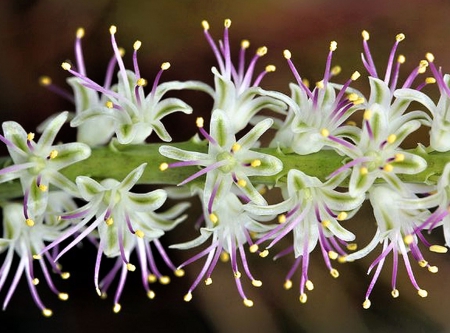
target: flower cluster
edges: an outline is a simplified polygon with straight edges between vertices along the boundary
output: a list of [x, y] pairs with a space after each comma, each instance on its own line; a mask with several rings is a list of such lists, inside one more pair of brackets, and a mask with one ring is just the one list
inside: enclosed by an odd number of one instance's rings
[[[356, 71], [343, 84], [335, 81], [342, 68], [331, 65], [337, 42], [330, 42], [323, 77], [312, 86], [299, 73], [289, 50], [282, 52], [296, 82], [289, 84], [291, 95], [262, 88], [263, 78], [276, 69], [270, 64], [257, 74], [257, 67], [268, 50], [264, 45], [248, 60], [249, 41], [243, 40], [234, 64], [229, 35], [231, 20], [224, 21], [223, 41], [214, 42], [208, 21], [202, 22], [205, 37], [218, 63], [211, 68], [213, 86], [197, 81], [162, 81], [162, 75], [171, 65], [164, 61], [149, 88], [137, 62], [141, 41], [134, 41], [130, 69], [125, 68], [125, 52], [117, 43], [115, 25], [109, 28], [112, 53], [103, 84], [88, 78], [82, 48], [83, 28], [78, 29], [75, 40], [75, 63], [64, 62], [61, 67], [72, 76], [67, 79], [71, 93], [53, 84], [49, 77], [41, 77], [41, 84], [74, 102], [74, 111], [58, 113], [42, 123], [38, 129], [41, 134], [38, 140], [14, 121], [3, 122], [1, 138], [10, 156], [2, 161], [0, 172], [0, 205], [3, 215], [3, 236], [0, 240], [0, 252], [5, 254], [0, 269], [0, 291], [5, 285], [17, 255], [20, 260], [3, 304], [6, 308], [23, 274], [26, 278], [33, 300], [45, 316], [53, 315], [39, 297], [34, 267], [38, 264], [50, 289], [63, 301], [69, 296], [57, 288], [51, 277], [49, 268], [64, 279], [70, 277], [57, 262], [66, 253], [87, 239], [98, 248], [94, 265], [94, 286], [99, 296], [104, 297], [117, 277], [118, 282], [113, 301], [113, 312], [121, 311], [120, 300], [129, 272], [140, 271], [143, 287], [150, 300], [156, 296], [149, 283], [170, 283], [168, 271], [181, 278], [186, 267], [203, 258], [205, 262], [183, 299], [189, 302], [202, 279], [209, 286], [213, 280], [213, 271], [220, 261], [229, 262], [238, 293], [247, 308], [255, 305], [245, 291], [244, 273], [253, 286], [260, 287], [263, 282], [252, 275], [250, 253], [265, 257], [289, 238], [286, 248], [278, 250], [274, 260], [293, 253], [293, 263], [284, 280], [285, 289], [292, 289], [294, 276], [300, 267], [298, 287], [299, 302], [307, 303], [307, 293], [315, 287], [310, 277], [311, 252], [317, 248], [321, 252], [327, 269], [333, 278], [340, 276], [336, 266], [366, 257], [381, 244], [382, 250], [369, 267], [368, 274], [374, 272], [363, 302], [366, 309], [371, 306], [370, 297], [387, 257], [392, 256], [392, 297], [398, 297], [397, 275], [400, 256], [412, 284], [422, 298], [429, 294], [416, 280], [411, 260], [434, 274], [439, 270], [425, 259], [424, 250], [444, 254], [450, 244], [450, 200], [449, 125], [450, 77], [434, 64], [434, 56], [429, 52], [400, 85], [401, 69], [406, 57], [396, 54], [405, 34], [396, 35], [383, 76], [379, 74], [369, 47], [369, 32], [363, 31], [362, 59], [370, 92], [368, 96], [351, 86], [364, 75]], [[162, 121], [173, 112], [196, 113], [177, 93], [181, 90], [190, 90], [213, 98], [209, 125], [200, 117], [196, 117], [197, 134], [189, 141], [175, 144]], [[202, 208], [196, 224], [199, 236], [165, 248], [160, 238], [186, 220], [192, 200], [198, 200]], [[351, 222], [367, 198], [376, 222], [376, 232], [368, 244], [358, 250], [359, 234], [352, 232]], [[406, 150], [404, 141], [422, 127], [430, 127], [430, 145]], [[54, 144], [58, 134], [66, 122], [77, 129], [76, 142]], [[169, 249], [188, 250], [199, 248], [190, 258], [178, 265]], [[431, 244], [426, 234], [442, 227], [446, 245]], [[426, 92], [425, 85], [437, 83], [440, 96], [436, 103]], [[104, 276], [101, 263], [104, 257], [115, 262]], [[154, 133], [165, 144], [150, 144], [145, 141]], [[135, 188], [141, 183], [160, 186], [150, 191]], [[429, 68], [432, 75], [416, 83]], [[158, 256], [166, 267], [155, 264]], [[270, 111], [269, 116], [262, 116], [261, 110]]]

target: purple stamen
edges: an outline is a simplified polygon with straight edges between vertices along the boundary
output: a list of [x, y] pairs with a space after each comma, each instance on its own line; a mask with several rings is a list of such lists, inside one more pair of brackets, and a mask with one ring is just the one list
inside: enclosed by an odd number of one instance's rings
[[298, 84], [303, 90], [307, 95], [310, 99], [311, 98], [313, 97], [311, 91], [306, 87], [301, 78], [291, 59], [286, 59], [291, 70]]
[[[77, 64], [77, 67], [82, 75], [86, 75], [84, 60], [82, 49], [82, 43], [81, 45], [82, 36], [84, 33], [80, 35], [79, 36], [78, 32], [77, 30], [77, 35], [76, 37], [74, 49], [75, 49], [75, 56]], [[83, 30], [78, 30], [81, 31]]]
[[193, 180], [212, 170], [219, 168], [227, 164], [229, 162], [226, 160], [223, 160], [216, 162], [195, 173], [187, 178], [182, 182], [177, 185], [180, 186], [184, 185]]
[[216, 182], [216, 183], [213, 188], [213, 190], [210, 197], [208, 201], [208, 213], [211, 214], [212, 212], [213, 204], [217, 194], [218, 189], [220, 185], [220, 182]]
[[222, 57], [217, 47], [217, 46], [213, 40], [207, 29], [204, 29], [204, 33], [206, 38], [212, 49], [218, 63], [220, 70], [221, 73], [225, 73], [225, 70], [223, 62]]
[[326, 178], [327, 180], [345, 171], [358, 164], [366, 162], [370, 160], [368, 157], [359, 157], [347, 163], [341, 167], [336, 170], [328, 176]]
[[397, 39], [392, 48], [388, 59], [388, 61], [384, 81], [387, 84], [389, 84], [391, 75], [392, 73], [392, 67], [394, 59], [395, 54], [398, 46], [399, 45], [399, 41]]
[[[362, 59], [364, 66], [369, 73], [372, 77], [378, 78], [378, 76], [376, 70], [368, 44], [367, 40], [363, 38], [363, 42], [364, 54], [361, 54]], [[367, 61], [366, 59], [367, 56]]]

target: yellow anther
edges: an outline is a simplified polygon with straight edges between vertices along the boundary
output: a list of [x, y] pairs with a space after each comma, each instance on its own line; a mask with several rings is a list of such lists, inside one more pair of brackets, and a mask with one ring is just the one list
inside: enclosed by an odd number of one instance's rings
[[177, 269], [174, 271], [174, 275], [177, 277], [183, 277], [185, 275], [185, 271], [182, 269]]
[[266, 248], [265, 250], [259, 253], [259, 256], [263, 258], [267, 257], [269, 253], [269, 252]]
[[144, 238], [145, 235], [143, 231], [141, 230], [136, 230], [135, 233], [136, 236], [140, 238]]
[[429, 53], [426, 53], [425, 57], [428, 62], [433, 62], [435, 58], [433, 54], [428, 52]]
[[362, 36], [365, 41], [367, 41], [371, 38], [370, 37], [369, 33], [365, 30], [362, 31]]
[[333, 51], [331, 52], [335, 51], [337, 48], [337, 42], [335, 41], [331, 41], [330, 44], [330, 49], [329, 47], [330, 51]]
[[161, 69], [164, 70], [168, 70], [170, 68], [171, 64], [169, 62], [165, 62], [161, 64]]
[[119, 47], [118, 51], [119, 49], [119, 54], [122, 58], [125, 54], [125, 49], [121, 47]]
[[150, 299], [154, 299], [156, 295], [155, 294], [152, 290], [149, 290], [147, 293], [147, 297]]
[[437, 273], [438, 271], [438, 267], [436, 266], [428, 266], [428, 271], [432, 273]]
[[36, 286], [37, 285], [38, 285], [40, 281], [39, 280], [38, 278], [34, 278], [32, 281], [32, 284]]
[[48, 76], [43, 76], [39, 78], [39, 83], [43, 86], [47, 86], [52, 84], [52, 81], [50, 77]]
[[335, 76], [339, 74], [340, 74], [340, 73], [342, 69], [340, 66], [337, 65], [332, 67], [330, 73], [331, 71], [331, 75]]
[[137, 40], [136, 40], [133, 45], [133, 49], [137, 51], [138, 50], [139, 50], [142, 45], [141, 41]]
[[229, 254], [226, 252], [221, 252], [220, 256], [220, 260], [223, 262], [228, 262], [230, 258]]
[[59, 299], [65, 301], [69, 299], [69, 295], [66, 293], [59, 293], [58, 296]]
[[85, 32], [84, 28], [80, 27], [79, 27], [76, 32], [76, 38], [80, 39], [84, 37], [85, 33]]
[[358, 247], [356, 243], [351, 243], [347, 244], [347, 249], [350, 251], [355, 251], [357, 248]]
[[113, 218], [111, 217], [110, 217], [106, 219], [105, 222], [107, 225], [107, 226], [111, 226], [114, 222]]
[[282, 214], [278, 216], [278, 223], [279, 223], [281, 224], [286, 222], [286, 215], [284, 214]]
[[359, 99], [360, 98], [358, 94], [354, 93], [349, 93], [347, 97], [349, 101], [353, 102]]
[[261, 166], [262, 162], [260, 161], [262, 160], [256, 159], [254, 160], [250, 163], [252, 167], [257, 167]]
[[204, 118], [200, 117], [197, 117], [196, 120], [196, 126], [199, 128], [203, 128], [204, 124]]
[[405, 63], [406, 59], [404, 55], [399, 55], [397, 59], [397, 62], [401, 64]]
[[241, 43], [241, 48], [245, 49], [249, 48], [250, 44], [251, 43], [247, 40], [242, 40]]
[[168, 276], [162, 276], [159, 278], [159, 282], [164, 285], [166, 285], [170, 283], [170, 277]]
[[395, 162], [403, 162], [405, 158], [405, 155], [402, 153], [396, 153], [394, 159]]
[[355, 71], [351, 76], [351, 80], [354, 81], [355, 81], [362, 75], [357, 71]]
[[185, 298], [183, 298], [185, 302], [190, 302], [192, 299], [192, 294], [193, 293], [189, 292], [183, 297]]
[[256, 52], [256, 54], [260, 57], [264, 56], [266, 53], [267, 55], [268, 49], [266, 46], [262, 46], [264, 47], [259, 47]]
[[61, 278], [65, 280], [69, 278], [70, 278], [70, 273], [68, 272], [62, 272], [60, 276], [61, 276]]
[[314, 285], [311, 280], [307, 280], [305, 286], [308, 291], [312, 291], [314, 289]]
[[217, 224], [219, 220], [216, 214], [212, 213], [209, 216], [210, 219], [213, 224]]
[[286, 50], [283, 51], [283, 55], [285, 58], [286, 59], [291, 59], [291, 53], [290, 51], [286, 49]]
[[61, 65], [61, 67], [65, 70], [69, 70], [71, 69], [71, 65], [67, 62], [63, 62]]
[[387, 138], [387, 142], [391, 144], [395, 142], [397, 138], [398, 137], [394, 134], [390, 134]]
[[425, 83], [428, 84], [434, 84], [436, 83], [436, 79], [433, 77], [428, 77], [425, 79]]
[[226, 28], [230, 28], [231, 24], [231, 20], [229, 19], [225, 19], [224, 22], [224, 27]]
[[409, 234], [405, 236], [404, 239], [404, 243], [407, 245], [409, 245], [413, 243], [414, 241], [414, 236], [411, 234]]
[[448, 249], [448, 248], [445, 247], [440, 245], [433, 245], [429, 247], [429, 250], [436, 253], [447, 253]]
[[31, 219], [27, 218], [29, 219], [26, 219], [25, 221], [27, 225], [27, 226], [32, 227], [34, 226], [35, 222]]
[[32, 259], [38, 260], [42, 259], [42, 256], [37, 254], [36, 254], [32, 256], [34, 258]]
[[423, 289], [419, 289], [418, 292], [418, 294], [419, 296], [424, 298], [428, 296], [428, 292], [427, 291]]
[[254, 304], [252, 300], [248, 299], [244, 299], [243, 302], [243, 304], [247, 307], [253, 307]]
[[39, 186], [39, 188], [42, 192], [46, 192], [48, 190], [48, 186], [47, 186], [43, 184], [39, 184], [38, 188]]
[[283, 285], [284, 289], [288, 290], [292, 288], [292, 284], [293, 285], [291, 280], [286, 280], [284, 284]]
[[116, 303], [113, 308], [113, 312], [115, 313], [119, 313], [121, 310], [121, 305], [118, 303]]
[[333, 268], [333, 269], [330, 270], [330, 273], [333, 278], [338, 278], [339, 276], [339, 274], [338, 270], [337, 270]]
[[255, 287], [261, 287], [262, 285], [262, 281], [258, 280], [252, 280], [252, 285]]
[[418, 72], [419, 74], [423, 74], [426, 70], [426, 69], [428, 66], [428, 62], [425, 60], [421, 60], [419, 64]]
[[399, 291], [397, 289], [393, 289], [391, 292], [392, 297], [395, 298], [399, 297]]
[[96, 291], [99, 297], [103, 296], [102, 295], [102, 293], [100, 289], [98, 288], [96, 288]]
[[364, 120], [370, 120], [372, 116], [372, 114], [371, 110], [367, 109], [366, 111], [365, 109], [363, 116]]
[[371, 303], [369, 299], [366, 299], [363, 303], [363, 308], [365, 309], [369, 309], [371, 305]]
[[52, 310], [51, 310], [47, 308], [46, 308], [42, 310], [42, 314], [46, 317], [51, 317], [53, 313]]
[[304, 304], [305, 303], [307, 302], [307, 295], [304, 293], [302, 293], [299, 298], [299, 301]]
[[58, 152], [57, 150], [53, 150], [49, 153], [48, 157], [49, 159], [53, 159], [57, 157], [58, 156]]
[[396, 36], [396, 41], [399, 42], [404, 40], [405, 39], [405, 35], [402, 33], [398, 34]]
[[425, 260], [423, 259], [419, 261], [418, 262], [419, 266], [423, 268], [427, 266], [428, 264], [429, 263]]
[[212, 279], [213, 278], [209, 277], [205, 280], [205, 285], [207, 285], [207, 286], [212, 284]]
[[103, 292], [102, 292], [100, 297], [102, 298], [100, 299], [106, 299], [107, 297], [107, 293]]
[[340, 255], [337, 260], [338, 262], [342, 264], [347, 262], [347, 256], [345, 255]]
[[136, 86], [145, 87], [147, 84], [147, 80], [143, 78], [139, 78], [136, 83], [138, 85]]
[[265, 67], [265, 71], [268, 72], [272, 72], [276, 71], [276, 66], [274, 65], [268, 65]]
[[167, 170], [169, 166], [168, 163], [163, 162], [163, 163], [160, 164], [159, 169], [160, 171], [164, 171]]
[[247, 183], [246, 180], [242, 179], [239, 179], [237, 183], [240, 187], [246, 187]]
[[257, 244], [252, 244], [249, 248], [250, 253], [256, 253], [258, 251], [259, 247]]
[[109, 29], [110, 34], [113, 35], [117, 32], [117, 27], [115, 25], [111, 25]]
[[241, 145], [240, 144], [236, 142], [236, 143], [233, 144], [231, 148], [232, 151], [235, 152], [239, 151], [241, 149]]
[[201, 22], [201, 24], [204, 30], [209, 30], [210, 27], [208, 21], [204, 20]]
[[134, 272], [136, 270], [136, 266], [130, 263], [127, 263], [126, 266], [128, 271]]
[[302, 83], [303, 83], [305, 87], [309, 88], [310, 86], [309, 80], [307, 79], [302, 79]]
[[154, 283], [158, 280], [157, 276], [153, 274], [149, 274], [147, 278], [147, 279], [149, 282], [150, 283]]
[[392, 172], [393, 168], [394, 167], [390, 164], [385, 164], [383, 168], [384, 171], [387, 172]]
[[110, 109], [112, 109], [114, 106], [113, 102], [109, 101], [108, 100], [105, 104], [106, 107]]
[[366, 100], [362, 97], [359, 97], [357, 100], [353, 101], [354, 106], [355, 105], [359, 105], [364, 103], [365, 101]]
[[368, 174], [368, 170], [367, 167], [361, 167], [360, 170], [359, 169], [361, 175], [364, 176]]
[[237, 272], [234, 272], [234, 276], [236, 279], [240, 279], [242, 275], [241, 274], [239, 271], [235, 271]]
[[338, 253], [334, 251], [330, 250], [329, 252], [328, 250], [328, 255], [330, 259], [335, 260], [338, 258]]
[[320, 133], [322, 133], [320, 134], [324, 137], [328, 137], [329, 135], [330, 134], [328, 129], [324, 128], [323, 128]]
[[339, 213], [336, 218], [338, 221], [342, 221], [346, 219], [347, 219], [348, 215], [348, 213], [344, 211], [343, 211]]
[[328, 228], [331, 222], [328, 220], [323, 220], [321, 223], [323, 227]]
[[316, 82], [316, 86], [318, 89], [322, 89], [324, 88], [324, 84], [322, 79], [321, 81]]

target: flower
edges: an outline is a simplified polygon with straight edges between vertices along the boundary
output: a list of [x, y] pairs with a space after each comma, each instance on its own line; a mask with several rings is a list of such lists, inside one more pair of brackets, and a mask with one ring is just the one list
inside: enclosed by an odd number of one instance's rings
[[337, 49], [337, 42], [331, 41], [323, 79], [317, 82], [312, 92], [302, 79], [291, 60], [291, 51], [284, 50], [284, 56], [297, 81], [297, 84], [290, 84], [292, 102], [285, 120], [278, 130], [276, 135], [271, 144], [300, 154], [309, 154], [319, 151], [325, 146], [333, 147], [347, 144], [347, 139], [356, 140], [359, 136], [359, 128], [349, 125], [343, 125], [352, 114], [361, 108], [364, 99], [360, 93], [349, 88], [350, 83], [359, 78], [360, 74], [355, 71], [349, 80], [342, 86], [331, 83], [330, 79], [341, 71], [339, 66], [331, 68], [332, 53]]
[[[71, 118], [87, 110], [101, 110], [98, 112], [106, 111], [106, 103], [108, 99], [106, 95], [99, 93], [95, 90], [87, 88], [83, 84], [83, 80], [77, 77], [72, 77], [67, 79], [67, 83], [72, 87], [73, 95], [52, 83], [51, 78], [44, 76], [40, 78], [40, 83], [45, 87], [70, 101], [75, 105], [75, 115], [71, 115]], [[113, 120], [107, 116], [99, 116], [95, 119], [88, 120], [79, 125], [77, 129], [77, 141], [85, 143], [92, 147], [106, 144], [111, 138], [114, 133]], [[86, 31], [82, 28], [77, 28], [74, 50], [75, 49], [76, 68], [81, 75], [86, 76], [86, 71], [81, 41]], [[108, 65], [103, 87], [106, 91], [110, 89], [116, 63], [116, 57], [112, 57]], [[100, 122], [103, 126], [97, 126]]]
[[71, 122], [71, 126], [77, 127], [88, 121], [97, 121], [106, 117], [113, 120], [114, 131], [120, 144], [141, 143], [154, 131], [162, 141], [171, 141], [171, 137], [160, 120], [173, 112], [179, 111], [190, 114], [193, 109], [180, 99], [173, 97], [162, 99], [166, 93], [173, 90], [194, 89], [210, 92], [210, 87], [200, 82], [195, 81], [181, 82], [175, 81], [158, 84], [163, 71], [170, 69], [170, 63], [164, 62], [156, 76], [149, 94], [145, 95], [144, 88], [147, 84], [147, 80], [141, 77], [137, 57], [137, 52], [141, 46], [141, 41], [136, 41], [133, 46], [133, 71], [127, 70], [122, 59], [123, 52], [118, 47], [115, 37], [117, 29], [114, 25], [110, 27], [111, 42], [115, 58], [119, 68], [118, 77], [118, 84], [110, 88], [109, 83], [102, 86], [88, 78], [82, 71], [76, 70], [67, 62], [62, 63], [62, 68], [68, 71], [78, 79], [78, 83], [86, 88], [99, 93], [107, 98], [106, 108], [96, 107], [81, 111]]
[[237, 187], [242, 194], [250, 201], [263, 205], [267, 202], [251, 183], [250, 176], [267, 176], [274, 175], [282, 170], [282, 163], [278, 158], [251, 150], [255, 145], [257, 141], [270, 127], [273, 121], [269, 119], [264, 120], [255, 125], [248, 133], [237, 141], [231, 123], [226, 113], [219, 109], [215, 109], [212, 115], [210, 125], [210, 135], [203, 128], [203, 118], [197, 118], [197, 125], [200, 131], [209, 143], [208, 153], [186, 151], [172, 146], [161, 146], [159, 151], [162, 155], [183, 162], [163, 163], [160, 168], [163, 172], [168, 168], [196, 165], [205, 167], [179, 184], [183, 185], [205, 174], [207, 175], [203, 193], [203, 201], [208, 210], [209, 214], [213, 214], [214, 209], [213, 205], [221, 200], [233, 187]]
[[63, 192], [52, 192], [49, 196], [49, 204], [48, 213], [36, 220], [33, 228], [28, 228], [23, 222], [23, 208], [22, 204], [14, 203], [7, 203], [3, 205], [3, 238], [0, 238], [0, 252], [6, 251], [6, 255], [3, 263], [0, 268], [0, 290], [3, 288], [11, 268], [15, 252], [20, 257], [20, 261], [15, 273], [10, 287], [3, 303], [3, 310], [5, 310], [24, 272], [30, 291], [35, 302], [38, 307], [42, 312], [44, 316], [48, 317], [52, 315], [52, 310], [46, 307], [40, 298], [36, 287], [40, 281], [35, 277], [34, 268], [34, 262], [38, 261], [48, 286], [60, 299], [65, 301], [69, 297], [67, 293], [61, 292], [55, 286], [49, 271], [48, 263], [52, 270], [64, 279], [68, 278], [70, 274], [66, 272], [62, 272], [60, 265], [56, 263], [57, 250], [52, 253], [45, 253], [43, 257], [39, 254], [45, 246], [44, 242], [52, 241], [59, 237], [67, 225], [67, 222], [54, 218], [55, 214], [65, 210], [73, 208], [75, 204], [67, 194]]
[[288, 172], [286, 185], [283, 189], [284, 201], [278, 204], [265, 206], [247, 205], [246, 210], [258, 216], [286, 213], [279, 216], [279, 224], [263, 235], [250, 248], [250, 252], [258, 252], [260, 244], [270, 239], [270, 243], [259, 255], [266, 258], [270, 249], [289, 233], [293, 232], [293, 245], [276, 256], [276, 259], [293, 251], [296, 259], [286, 278], [284, 286], [289, 290], [292, 286], [291, 278], [302, 262], [302, 270], [300, 284], [300, 302], [304, 303], [308, 300], [304, 289], [313, 290], [313, 284], [309, 278], [308, 273], [310, 254], [319, 242], [325, 263], [331, 275], [336, 278], [340, 275], [332, 265], [330, 259], [338, 259], [342, 262], [347, 254], [343, 248], [354, 249], [356, 245], [346, 243], [355, 239], [355, 235], [341, 226], [339, 222], [351, 217], [359, 208], [364, 200], [364, 197], [353, 197], [346, 193], [334, 190], [347, 175], [341, 175], [323, 183], [315, 177], [311, 177], [298, 170], [292, 169]]
[[203, 278], [206, 285], [210, 285], [212, 281], [211, 275], [219, 259], [230, 262], [238, 292], [242, 299], [245, 306], [249, 307], [253, 307], [253, 301], [247, 297], [243, 289], [241, 279], [241, 273], [238, 266], [238, 257], [240, 256], [243, 268], [247, 276], [251, 281], [253, 286], [258, 287], [262, 285], [261, 281], [254, 278], [249, 269], [245, 253], [244, 245], [248, 243], [252, 245], [251, 234], [258, 234], [267, 231], [268, 227], [258, 222], [245, 211], [245, 206], [240, 200], [237, 195], [232, 192], [226, 192], [221, 201], [217, 203], [215, 212], [212, 216], [205, 208], [204, 213], [206, 226], [200, 229], [201, 236], [191, 241], [180, 244], [172, 245], [171, 248], [182, 249], [188, 249], [199, 246], [211, 238], [211, 245], [181, 264], [178, 268], [182, 268], [196, 261], [205, 256], [207, 256], [204, 266], [184, 297], [184, 300], [188, 302], [192, 299], [192, 292], [198, 285]]
[[53, 185], [74, 196], [78, 193], [76, 185], [60, 173], [59, 170], [90, 157], [91, 149], [85, 144], [76, 142], [63, 144], [53, 145], [55, 138], [68, 116], [68, 112], [63, 112], [49, 121], [38, 141], [34, 141], [34, 133], [27, 133], [18, 123], [11, 121], [3, 122], [3, 128], [4, 136], [0, 135], [0, 140], [6, 145], [13, 164], [0, 170], [0, 183], [19, 178], [21, 183], [24, 195], [24, 205], [23, 214], [29, 227], [34, 225], [34, 220], [44, 213], [47, 207], [49, 192], [49, 186]]
[[275, 66], [269, 65], [253, 80], [254, 71], [258, 59], [267, 54], [267, 47], [264, 46], [257, 49], [256, 53], [251, 60], [247, 68], [245, 68], [245, 56], [246, 50], [250, 45], [249, 40], [242, 40], [238, 64], [236, 67], [231, 60], [231, 50], [229, 40], [229, 29], [231, 25], [231, 20], [227, 18], [224, 22], [224, 31], [223, 40], [216, 44], [209, 33], [210, 24], [206, 21], [202, 21], [205, 36], [212, 49], [217, 61], [219, 68], [212, 67], [212, 71], [215, 81], [215, 90], [211, 95], [214, 99], [214, 103], [213, 110], [220, 109], [226, 113], [229, 119], [232, 130], [236, 133], [246, 127], [254, 115], [261, 110], [266, 108], [279, 113], [284, 113], [286, 106], [283, 100], [283, 94], [270, 91], [266, 91], [259, 87], [260, 82], [266, 74], [275, 71]]
[[[158, 279], [163, 283], [167, 283], [171, 280], [159, 272], [154, 262], [154, 256], [150, 246], [151, 241], [155, 246], [167, 265], [179, 276], [183, 275], [183, 271], [177, 270], [167, 255], [158, 239], [167, 231], [171, 229], [184, 220], [186, 216], [178, 216], [190, 205], [186, 204], [180, 204], [165, 212], [159, 213], [153, 212], [162, 206], [167, 196], [165, 191], [161, 189], [146, 193], [134, 193], [130, 191], [142, 175], [146, 164], [142, 164], [130, 172], [121, 183], [113, 179], [106, 179], [99, 183], [89, 177], [81, 176], [77, 177], [76, 182], [82, 198], [89, 203], [73, 211], [61, 215], [62, 220], [73, 220], [77, 221], [65, 233], [43, 249], [44, 253], [57, 245], [71, 236], [76, 235], [74, 239], [57, 255], [56, 260], [89, 235], [96, 235], [92, 232], [97, 228], [99, 241], [94, 276], [94, 282], [97, 292], [100, 296], [105, 295], [117, 272], [121, 269], [119, 284], [114, 297], [114, 312], [119, 312], [121, 308], [119, 301], [125, 282], [128, 271], [133, 271], [137, 268], [130, 261], [130, 253], [136, 249], [142, 273], [143, 284], [149, 298], [154, 298], [154, 292], [149, 289], [148, 282]], [[116, 264], [99, 284], [99, 274], [102, 255], [112, 258], [117, 258]], [[86, 225], [94, 218], [96, 219], [88, 226]]]
[[398, 258], [399, 254], [402, 256], [408, 275], [412, 284], [417, 291], [419, 296], [424, 297], [428, 295], [427, 291], [419, 287], [414, 276], [409, 259], [408, 252], [410, 252], [414, 260], [416, 260], [421, 267], [427, 267], [430, 272], [435, 273], [438, 271], [437, 266], [431, 266], [424, 258], [419, 248], [419, 239], [429, 248], [437, 252], [443, 252], [444, 247], [437, 245], [430, 245], [425, 239], [421, 233], [423, 226], [429, 224], [430, 214], [429, 210], [410, 207], [406, 204], [410, 199], [418, 198], [413, 194], [406, 195], [394, 190], [390, 187], [385, 185], [378, 185], [372, 187], [369, 193], [369, 198], [373, 208], [374, 214], [377, 224], [377, 230], [375, 236], [366, 247], [345, 257], [346, 261], [352, 261], [363, 257], [372, 252], [379, 243], [383, 244], [382, 253], [373, 261], [368, 270], [368, 275], [375, 266], [376, 269], [368, 288], [363, 305], [365, 309], [369, 308], [371, 304], [369, 297], [378, 278], [386, 258], [391, 252], [393, 256], [392, 289], [391, 295], [395, 298], [399, 296], [399, 292], [396, 287], [396, 281], [398, 266]]

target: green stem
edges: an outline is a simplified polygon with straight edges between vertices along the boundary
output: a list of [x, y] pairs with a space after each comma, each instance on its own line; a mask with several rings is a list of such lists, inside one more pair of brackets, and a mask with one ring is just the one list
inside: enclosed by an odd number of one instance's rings
[[[147, 163], [144, 173], [139, 181], [140, 184], [176, 185], [198, 170], [196, 166], [175, 168], [170, 168], [164, 171], [160, 171], [159, 167], [162, 162], [172, 162], [167, 158], [160, 155], [158, 150], [161, 144], [151, 143], [153, 144], [121, 146], [117, 144], [99, 148], [94, 148], [91, 155], [88, 159], [69, 166], [60, 172], [73, 181], [79, 175], [88, 176], [98, 180], [109, 178], [121, 180], [132, 170], [143, 163]], [[267, 177], [253, 177], [251, 181], [257, 184], [274, 185], [277, 180], [282, 180], [290, 169], [297, 169], [323, 180], [335, 170], [344, 164], [344, 157], [331, 150], [324, 150], [310, 155], [298, 155], [293, 153], [285, 154], [276, 148], [261, 148], [255, 150], [275, 156], [283, 162], [283, 170], [278, 174]], [[410, 151], [426, 159], [429, 168], [420, 173], [412, 175], [398, 175], [404, 182], [434, 184], [441, 174], [446, 163], [450, 161], [450, 152], [442, 153], [437, 152], [427, 153], [422, 149], [415, 149]], [[7, 183], [0, 184], [0, 200], [22, 197], [22, 192], [19, 181], [12, 181]], [[203, 152], [207, 151], [207, 143], [187, 142], [169, 144], [185, 150]], [[0, 160], [0, 165], [5, 165], [9, 161], [6, 157]], [[201, 177], [197, 182], [205, 181]]]

